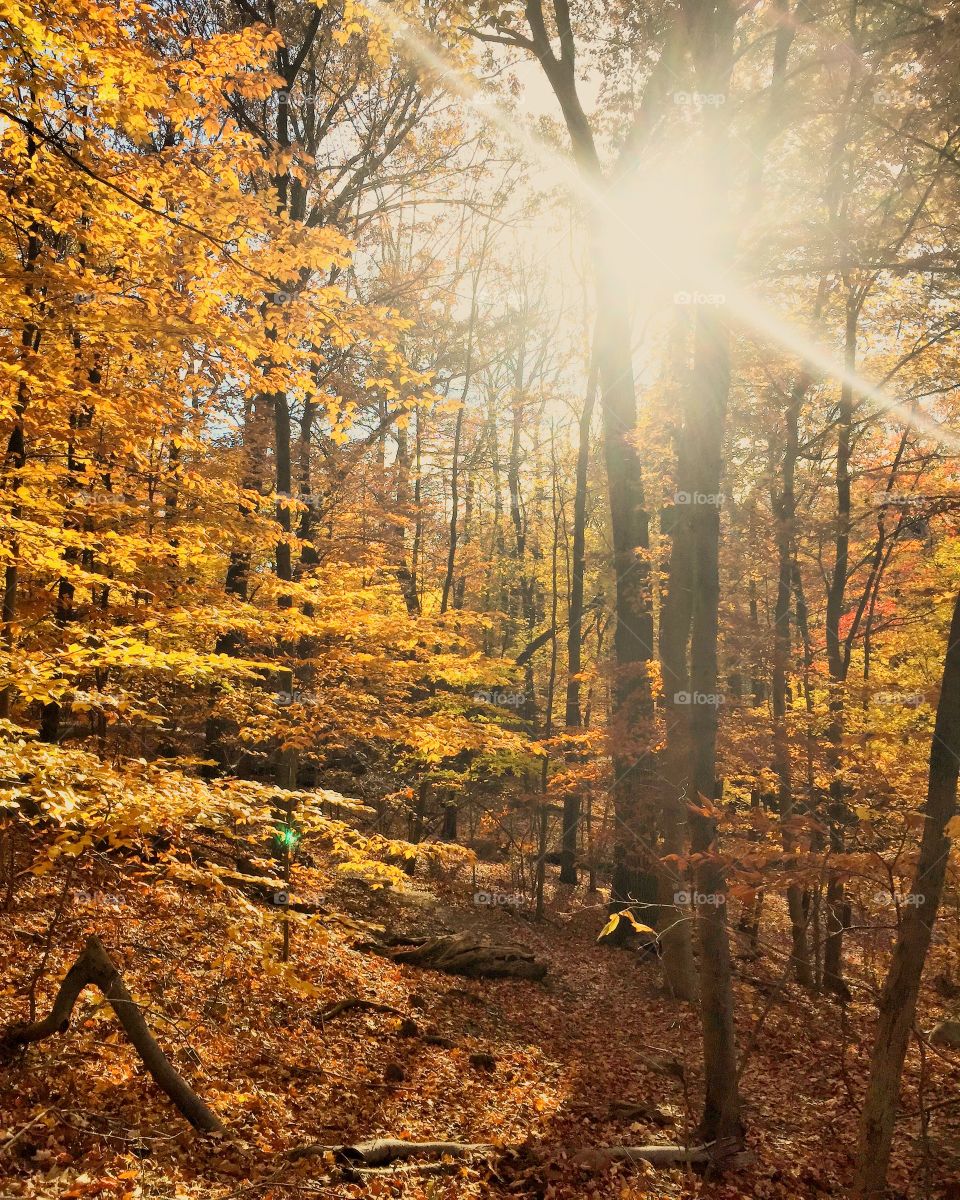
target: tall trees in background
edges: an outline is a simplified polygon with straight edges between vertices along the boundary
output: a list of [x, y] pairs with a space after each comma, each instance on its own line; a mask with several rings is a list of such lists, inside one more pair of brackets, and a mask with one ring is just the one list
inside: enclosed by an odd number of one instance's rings
[[[473, 54], [521, 55], [542, 71], [562, 119], [557, 194], [423, 61], [366, 15], [346, 28], [337, 6], [202, 5], [156, 18], [122, 1], [90, 21], [39, 2], [5, 13], [0, 122], [2, 322], [8, 334], [2, 395], [2, 737], [39, 732], [49, 754], [82, 746], [105, 761], [154, 757], [181, 770], [360, 792], [381, 833], [465, 840], [549, 908], [553, 854], [571, 887], [583, 862], [624, 909], [659, 875], [664, 978], [676, 999], [700, 999], [706, 1073], [702, 1135], [736, 1142], [741, 1136], [730, 945], [742, 903], [752, 952], [779, 955], [801, 984], [857, 994], [861, 965], [844, 906], [856, 903], [866, 926], [898, 925], [861, 1132], [860, 1195], [878, 1192], [936, 901], [953, 866], [947, 840], [955, 787], [954, 632], [937, 713], [923, 825], [916, 819], [942, 646], [957, 574], [958, 175], [957, 83], [936, 70], [929, 26], [875, 5], [815, 13], [778, 4], [754, 15], [713, 0], [642, 14], [635, 5], [502, 4], [462, 32], [463, 6], [424, 10], [432, 45], [493, 86], [508, 69]], [[662, 175], [662, 157], [683, 161], [693, 263], [674, 244], [679, 215], [643, 209], [646, 185]], [[674, 303], [675, 294], [720, 291], [737, 270], [726, 303]], [[101, 83], [110, 66], [138, 84], [119, 98]], [[588, 76], [603, 76], [595, 112], [587, 112]], [[904, 885], [925, 900], [896, 908]], [[779, 937], [782, 892], [790, 938]]]
[[[640, 872], [651, 866], [649, 803], [653, 701], [650, 668], [655, 653], [650, 574], [650, 536], [640, 449], [636, 439], [637, 411], [632, 348], [633, 340], [627, 294], [617, 261], [618, 229], [610, 205], [611, 172], [604, 167], [602, 150], [584, 108], [578, 85], [577, 37], [570, 6], [563, 2], [545, 6], [537, 0], [526, 5], [521, 16], [505, 10], [473, 29], [478, 40], [516, 47], [536, 58], [559, 104], [588, 212], [587, 222], [597, 317], [593, 352], [598, 373], [617, 615], [613, 641], [617, 669], [612, 696], [613, 793], [616, 822], [616, 864], [612, 899], [626, 906], [637, 897]], [[645, 114], [638, 111], [619, 170], [629, 169], [645, 122]]]

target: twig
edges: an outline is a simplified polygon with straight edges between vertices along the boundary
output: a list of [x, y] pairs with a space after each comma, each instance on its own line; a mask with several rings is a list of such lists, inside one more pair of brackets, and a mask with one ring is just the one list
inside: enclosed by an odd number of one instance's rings
[[17, 1132], [6, 1140], [0, 1147], [0, 1153], [6, 1152], [11, 1146], [17, 1142], [22, 1135], [51, 1111], [54, 1106], [48, 1106], [28, 1122]]

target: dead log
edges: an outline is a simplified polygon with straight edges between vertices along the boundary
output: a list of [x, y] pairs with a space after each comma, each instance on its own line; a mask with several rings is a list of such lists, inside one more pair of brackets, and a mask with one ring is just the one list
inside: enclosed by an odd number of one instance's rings
[[478, 1144], [454, 1142], [416, 1142], [397, 1139], [382, 1138], [362, 1142], [352, 1145], [335, 1145], [313, 1144], [294, 1148], [286, 1154], [288, 1158], [295, 1161], [307, 1157], [330, 1154], [343, 1166], [381, 1167], [411, 1158], [439, 1155], [454, 1158], [464, 1158], [476, 1154], [491, 1153], [498, 1148], [490, 1144]]
[[574, 1165], [591, 1170], [605, 1170], [616, 1163], [627, 1162], [646, 1162], [653, 1166], [670, 1167], [681, 1165], [704, 1167], [730, 1160], [732, 1155], [742, 1155], [742, 1147], [717, 1143], [709, 1143], [694, 1146], [670, 1145], [611, 1146], [586, 1148], [576, 1153], [571, 1160]]
[[537, 961], [533, 955], [519, 948], [485, 943], [473, 934], [464, 932], [427, 939], [410, 939], [397, 948], [381, 945], [367, 947], [397, 963], [432, 969], [473, 978], [517, 978], [538, 981], [543, 979], [547, 972], [547, 965]]
[[626, 1101], [614, 1101], [609, 1105], [608, 1119], [629, 1122], [642, 1121], [652, 1123], [662, 1128], [677, 1124], [676, 1119], [670, 1114], [658, 1107]]
[[125, 985], [119, 971], [98, 938], [92, 935], [62, 981], [50, 1012], [44, 1019], [30, 1024], [11, 1027], [0, 1035], [0, 1062], [7, 1058], [20, 1047], [40, 1041], [67, 1030], [77, 998], [87, 985], [92, 984], [102, 992], [152, 1078], [194, 1127], [209, 1132], [223, 1130], [223, 1123], [197, 1095], [169, 1061], [152, 1035], [139, 1007]]
[[[330, 1154], [345, 1169], [381, 1168], [412, 1158], [435, 1156], [458, 1159], [506, 1151], [510, 1148], [478, 1143], [442, 1142], [419, 1142], [382, 1138], [349, 1145], [313, 1144], [295, 1148], [287, 1152], [287, 1158], [295, 1161], [306, 1157]], [[615, 1146], [588, 1148], [575, 1152], [570, 1160], [574, 1165], [587, 1170], [604, 1170], [619, 1162], [646, 1162], [654, 1166], [669, 1167], [684, 1165], [704, 1167], [720, 1164], [741, 1165], [753, 1161], [753, 1157], [736, 1138], [691, 1146], [665, 1145]], [[530, 1147], [524, 1146], [521, 1151], [529, 1157]]]

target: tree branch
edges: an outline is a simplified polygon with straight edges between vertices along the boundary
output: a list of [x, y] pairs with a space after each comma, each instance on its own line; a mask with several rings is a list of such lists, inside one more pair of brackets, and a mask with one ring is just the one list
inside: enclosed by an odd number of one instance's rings
[[79, 995], [88, 984], [94, 984], [104, 995], [151, 1076], [193, 1126], [207, 1132], [221, 1131], [224, 1127], [219, 1118], [200, 1098], [172, 1065], [152, 1035], [140, 1009], [127, 989], [117, 968], [99, 939], [92, 935], [62, 981], [50, 1012], [44, 1019], [30, 1024], [9, 1028], [0, 1038], [0, 1061], [18, 1048], [66, 1031]]

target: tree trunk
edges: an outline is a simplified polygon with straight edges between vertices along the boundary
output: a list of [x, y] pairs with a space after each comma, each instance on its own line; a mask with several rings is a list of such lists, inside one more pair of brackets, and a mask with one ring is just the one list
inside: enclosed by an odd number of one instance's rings
[[[701, 810], [712, 807], [715, 793], [717, 717], [717, 656], [720, 516], [718, 502], [692, 504], [695, 581], [692, 625], [690, 694], [697, 702], [691, 704], [692, 772], [691, 850], [701, 857], [695, 871], [696, 892], [713, 900], [695, 907], [700, 947], [700, 988], [706, 1094], [700, 1134], [706, 1139], [742, 1136], [738, 1087], [731, 965], [725, 911], [726, 888], [723, 872], [717, 856], [715, 819]], [[703, 496], [719, 496], [726, 398], [729, 386], [729, 332], [721, 314], [702, 309], [698, 312], [695, 355], [695, 399], [690, 442], [695, 492]]]
[[[9, 480], [3, 479], [15, 494], [20, 482], [20, 475], [27, 462], [24, 421], [28, 398], [28, 385], [23, 375], [17, 384], [17, 397], [13, 412], [14, 422], [9, 435], [3, 466], [4, 476], [11, 472]], [[19, 565], [20, 545], [14, 537], [10, 549], [10, 559], [4, 571], [4, 587], [2, 605], [3, 638], [8, 651], [12, 651], [14, 643], [13, 625], [18, 610]], [[27, 240], [24, 273], [27, 277], [24, 292], [29, 301], [33, 300], [35, 289], [29, 278], [35, 271], [42, 247], [39, 224], [35, 219], [31, 223]], [[39, 349], [41, 332], [38, 324], [28, 320], [21, 335], [21, 361], [24, 368]], [[14, 690], [12, 684], [7, 684], [0, 692], [0, 719], [10, 718]], [[20, 503], [11, 504], [10, 514], [13, 519], [18, 519], [22, 512]], [[32, 136], [27, 141], [30, 160], [35, 152], [36, 146]], [[29, 170], [23, 181], [25, 186], [30, 176]]]
[[[671, 538], [667, 585], [660, 616], [659, 651], [663, 686], [666, 741], [661, 763], [663, 785], [660, 816], [664, 855], [684, 855], [688, 838], [687, 811], [689, 772], [689, 707], [682, 702], [690, 687], [687, 653], [693, 611], [694, 561], [692, 506], [677, 503], [664, 509], [662, 523]], [[661, 866], [659, 872], [663, 931], [661, 935], [663, 971], [667, 988], [677, 998], [692, 1001], [698, 998], [690, 921], [686, 912], [675, 905], [680, 886], [676, 868]], [[677, 492], [690, 494], [694, 488], [689, 447], [691, 395], [688, 377], [688, 333], [685, 321], [674, 333], [671, 383], [677, 391], [677, 406], [683, 417], [677, 438]]]
[[649, 524], [645, 508], [641, 462], [635, 442], [636, 404], [628, 311], [602, 266], [598, 288], [597, 351], [600, 384], [602, 421], [615, 575], [615, 625], [614, 642], [616, 673], [612, 689], [610, 729], [614, 747], [612, 792], [616, 825], [611, 901], [615, 907], [629, 905], [639, 871], [652, 865], [648, 834], [650, 822], [641, 811], [641, 797], [651, 772], [650, 752], [642, 744], [647, 740], [652, 713], [652, 698], [648, 668], [653, 654], [653, 619], [650, 593]]
[[[696, 892], [710, 897], [712, 902], [695, 906], [700, 952], [699, 964], [705, 1083], [705, 1101], [699, 1132], [704, 1139], [743, 1138], [738, 1085], [731, 964], [726, 921], [726, 887], [716, 843], [716, 823], [711, 812], [715, 795], [717, 722], [718, 718], [717, 655], [719, 597], [720, 497], [724, 428], [730, 380], [730, 331], [721, 305], [699, 305], [696, 311], [692, 400], [689, 426], [690, 471], [694, 486], [691, 501], [695, 573], [690, 667], [693, 805], [691, 812], [691, 850], [699, 856], [695, 870]], [[725, 107], [707, 105], [702, 116], [702, 152], [704, 197], [704, 231], [722, 263], [730, 261], [731, 235], [725, 157], [727, 135]], [[726, 0], [712, 0], [690, 11], [692, 49], [698, 84], [703, 93], [727, 95], [733, 58], [733, 33], [738, 14]]]
[[456, 563], [459, 511], [459, 471], [464, 419], [472, 378], [473, 343], [477, 309], [477, 292], [479, 284], [479, 267], [473, 278], [467, 340], [464, 380], [462, 399], [456, 416], [451, 469], [451, 510], [446, 568], [443, 582], [440, 612], [446, 613], [453, 588]]
[[[585, 400], [580, 419], [575, 483], [570, 594], [568, 608], [567, 656], [568, 664], [565, 710], [565, 724], [568, 731], [579, 729], [582, 724], [579, 676], [582, 664], [582, 631], [585, 575], [585, 537], [590, 431], [596, 399], [598, 371], [595, 354], [591, 356]], [[578, 879], [576, 863], [581, 804], [580, 793], [569, 787], [564, 798], [561, 861], [559, 879], [562, 884], [576, 884]], [[568, 761], [572, 763], [577, 758], [573, 754]]]
[[[828, 665], [830, 675], [829, 720], [827, 732], [827, 754], [830, 773], [830, 798], [828, 810], [829, 845], [832, 854], [842, 854], [845, 847], [845, 827], [847, 823], [846, 789], [843, 780], [844, 687], [847, 673], [840, 632], [847, 585], [851, 515], [851, 481], [850, 466], [853, 401], [853, 388], [844, 382], [840, 395], [836, 473], [837, 506], [834, 567], [828, 588], [825, 629]], [[835, 870], [828, 877], [826, 915], [827, 924], [823, 961], [823, 985], [829, 990], [842, 994], [847, 990], [843, 978], [843, 933], [847, 924], [844, 882]], [[845, 366], [850, 373], [855, 369], [857, 329], [859, 310], [855, 296], [848, 291], [845, 336]]]
[[[797, 839], [791, 827], [794, 811], [789, 735], [787, 725], [787, 683], [791, 648], [790, 625], [793, 561], [793, 529], [795, 517], [795, 470], [799, 449], [798, 432], [799, 410], [806, 387], [806, 375], [801, 375], [792, 393], [785, 420], [785, 442], [780, 465], [780, 488], [773, 496], [778, 562], [777, 589], [775, 607], [772, 684], [774, 770], [778, 780], [778, 802], [784, 850], [789, 855], [797, 849]], [[798, 983], [809, 988], [813, 983], [810, 964], [802, 887], [792, 882], [786, 890], [791, 925], [793, 969]]]
[[880, 1001], [878, 1024], [866, 1094], [860, 1120], [858, 1155], [853, 1196], [858, 1200], [879, 1200], [883, 1195], [897, 1110], [903, 1064], [914, 1020], [922, 972], [942, 896], [951, 843], [946, 830], [955, 813], [960, 750], [960, 594], [953, 612], [930, 756], [924, 828], [910, 895], [912, 903], [905, 905], [897, 940]]

